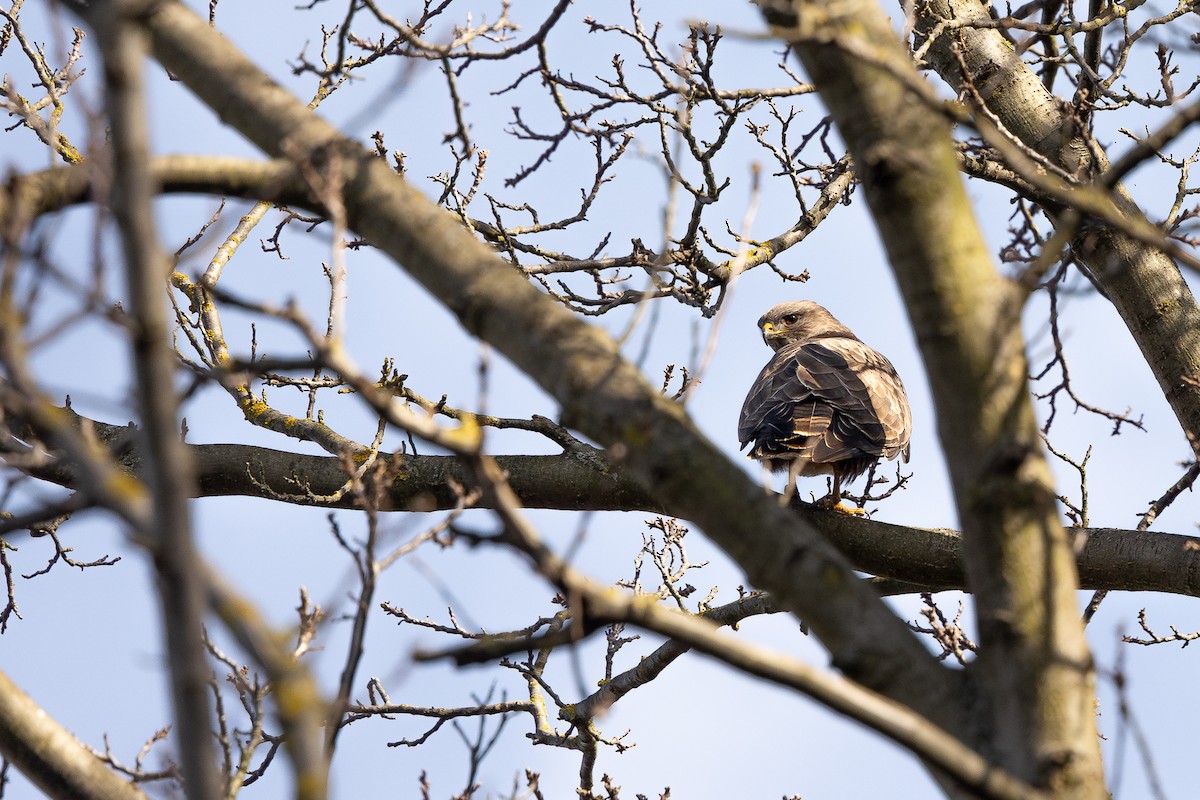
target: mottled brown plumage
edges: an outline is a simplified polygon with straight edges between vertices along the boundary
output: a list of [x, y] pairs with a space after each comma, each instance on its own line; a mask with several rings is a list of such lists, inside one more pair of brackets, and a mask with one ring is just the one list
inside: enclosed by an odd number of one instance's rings
[[749, 454], [773, 470], [789, 472], [789, 491], [798, 475], [833, 474], [833, 488], [827, 500], [830, 505], [841, 501], [841, 482], [853, 480], [882, 458], [908, 460], [911, 413], [904, 386], [889, 360], [864, 343], [820, 305], [809, 300], [777, 304], [758, 320], [765, 341], [776, 353], [760, 373], [745, 399], [738, 424], [741, 447], [751, 446]]

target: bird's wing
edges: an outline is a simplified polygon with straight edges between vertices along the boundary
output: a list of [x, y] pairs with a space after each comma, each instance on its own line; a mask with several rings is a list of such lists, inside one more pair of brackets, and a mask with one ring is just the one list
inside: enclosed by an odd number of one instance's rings
[[859, 370], [859, 379], [865, 388], [870, 399], [874, 417], [882, 429], [880, 456], [891, 459], [900, 454], [906, 463], [909, 457], [909, 443], [912, 423], [911, 410], [905, 389], [892, 364], [883, 356], [872, 350], [872, 358], [866, 361]]
[[773, 442], [788, 450], [803, 445], [806, 457], [821, 464], [868, 456], [892, 457], [907, 450], [911, 418], [905, 391], [891, 364], [884, 357], [855, 338], [833, 337], [800, 342], [781, 348], [761, 372], [746, 399], [739, 422], [739, 439], [743, 445], [752, 440]]
[[760, 439], [778, 440], [792, 434], [792, 409], [795, 403], [811, 395], [811, 390], [797, 378], [794, 357], [788, 356], [781, 350], [764, 366], [747, 394], [739, 418], [739, 442], [743, 447], [753, 440]]

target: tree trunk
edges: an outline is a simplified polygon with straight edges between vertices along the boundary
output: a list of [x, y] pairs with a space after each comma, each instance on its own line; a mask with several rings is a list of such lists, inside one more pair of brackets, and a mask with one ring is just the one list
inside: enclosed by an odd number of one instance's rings
[[[1200, 332], [1200, 308], [1176, 265], [1166, 254], [1109, 228], [1085, 226], [1072, 242], [1074, 255], [1112, 302], [1132, 334], [1190, 442], [1200, 442], [1200, 380]], [[1089, 147], [1065, 104], [1053, 96], [997, 29], [991, 28], [960, 28], [937, 35], [926, 56], [939, 75], [957, 91], [973, 85], [991, 113], [1024, 144], [1071, 172], [1099, 175], [1109, 166], [1104, 152], [1093, 142]], [[942, 20], [964, 21], [990, 18], [987, 9], [976, 0], [931, 0], [917, 5], [917, 35], [929, 38]], [[1124, 188], [1118, 185], [1111, 194], [1118, 207], [1132, 215], [1141, 214]]]
[[881, 9], [869, 0], [845, 0], [834, 5], [796, 0], [766, 8], [767, 18], [795, 49], [846, 141], [906, 301], [937, 405], [942, 447], [947, 456], [963, 531], [967, 584], [976, 597], [981, 653], [971, 669], [980, 710], [973, 744], [1019, 777], [1065, 798], [1103, 798], [1104, 780], [1093, 710], [1094, 673], [1074, 595], [1077, 578], [1069, 540], [1058, 519], [1053, 487], [1032, 408], [1020, 322], [1021, 294], [996, 273], [965, 193], [947, 123], [929, 104], [908, 55]]

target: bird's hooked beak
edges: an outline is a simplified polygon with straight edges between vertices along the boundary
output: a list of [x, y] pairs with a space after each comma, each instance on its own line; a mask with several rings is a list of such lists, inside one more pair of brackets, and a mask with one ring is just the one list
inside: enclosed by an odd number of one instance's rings
[[780, 338], [784, 335], [785, 331], [776, 328], [774, 324], [770, 322], [763, 322], [761, 325], [761, 331], [764, 342], [774, 350], [777, 350], [781, 343]]

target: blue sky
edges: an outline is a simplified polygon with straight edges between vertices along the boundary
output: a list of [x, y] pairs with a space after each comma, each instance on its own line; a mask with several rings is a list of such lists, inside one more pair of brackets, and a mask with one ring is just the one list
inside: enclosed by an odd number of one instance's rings
[[[608, 771], [627, 792], [654, 795], [670, 785], [673, 797], [926, 798], [937, 790], [908, 754], [798, 696], [751, 680], [702, 657], [689, 655], [649, 686], [625, 698], [600, 726], [637, 744], [624, 754], [602, 751], [597, 774]], [[94, 747], [107, 734], [118, 757], [131, 762], [141, 742], [169, 721], [152, 568], [109, 518], [90, 512], [63, 529], [78, 558], [122, 555], [120, 565], [80, 572], [58, 566], [46, 576], [16, 583], [22, 616], [0, 640], [0, 667], [59, 720]], [[876, 518], [930, 528], [957, 525], [921, 360], [865, 205], [858, 197], [777, 262], [787, 272], [810, 271], [808, 284], [784, 284], [764, 266], [741, 277], [726, 307], [712, 362], [688, 407], [704, 432], [736, 458], [736, 416], [746, 389], [769, 354], [753, 323], [766, 308], [783, 299], [817, 299], [895, 363], [909, 390], [915, 417], [910, 487], [879, 506]], [[1050, 435], [1056, 448], [1078, 458], [1092, 446], [1088, 472], [1092, 525], [1125, 528], [1180, 475], [1188, 446], [1117, 314], [1104, 300], [1086, 292], [1065, 301], [1063, 323], [1075, 389], [1095, 405], [1144, 416], [1147, 429], [1110, 437], [1111, 423], [1064, 406]], [[330, 535], [324, 512], [247, 499], [211, 499], [195, 503], [195, 533], [203, 553], [279, 626], [292, 624], [300, 586], [334, 614], [348, 611], [353, 569]], [[414, 390], [469, 408], [477, 401], [480, 346], [396, 266], [369, 249], [350, 255], [347, 345], [365, 371], [392, 356]], [[1102, 674], [1123, 659], [1133, 708], [1148, 736], [1168, 797], [1187, 797], [1192, 718], [1200, 704], [1186, 650], [1120, 646], [1143, 606], [1158, 628], [1198, 629], [1195, 600], [1152, 595], [1111, 596], [1088, 631]], [[551, 590], [516, 558], [494, 549], [425, 548], [384, 575], [378, 599], [444, 622], [450, 604], [461, 619], [489, 630], [516, 628], [551, 610]], [[329, 99], [320, 112], [366, 143], [377, 128], [407, 157], [409, 179], [431, 195], [448, 158], [441, 138], [450, 125], [441, 76], [432, 67], [404, 73], [383, 65]], [[424, 722], [368, 720], [345, 731], [333, 776], [333, 797], [417, 796], [417, 774], [427, 769], [436, 797], [461, 791], [466, 756], [460, 736], [446, 728], [420, 748], [388, 748], [384, 743], [424, 732]], [[486, 94], [512, 81], [508, 70], [482, 68], [462, 80], [474, 136], [490, 152], [485, 190], [508, 202], [534, 201], [548, 218], [572, 208], [591, 173], [590, 146], [571, 141], [549, 168], [511, 191], [502, 182], [538, 152], [503, 135], [514, 98]], [[523, 682], [510, 670], [413, 664], [413, 649], [450, 643], [375, 616], [359, 681], [378, 675], [395, 701], [460, 706], [490, 687], [519, 698]], [[109, 323], [91, 321], [65, 331], [36, 352], [36, 366], [48, 392], [71, 395], [76, 409], [112, 423], [131, 418], [125, 347]], [[619, 166], [584, 228], [549, 240], [549, 244], [586, 252], [604, 232], [613, 232], [609, 253], [621, 253], [633, 236], [660, 246], [664, 183], [651, 158], [657, 143], [647, 138]], [[328, 4], [302, 13], [289, 3], [224, 1], [217, 25], [267, 70], [307, 100], [313, 83], [287, 70], [305, 42], [315, 55], [319, 23], [334, 24], [345, 10]], [[274, 229], [272, 214], [230, 266], [222, 285], [236, 293], [276, 303], [293, 298], [319, 320], [326, 298], [320, 263], [329, 259], [328, 235], [285, 234], [288, 261], [258, 251], [256, 241]], [[150, 63], [155, 151], [257, 156], [252, 147]], [[542, 772], [547, 796], [569, 796], [579, 765], [575, 753], [529, 746], [526, 718], [512, 719], [479, 776], [487, 796], [505, 795], [525, 767]], [[627, 24], [629, 10], [617, 4], [579, 3], [549, 41], [550, 58], [564, 73], [609, 75], [616, 36], [585, 33], [584, 14]], [[667, 364], [694, 365], [712, 329], [694, 311], [662, 302], [656, 328], [639, 327], [627, 346], [632, 355], [647, 347], [646, 372], [653, 380]], [[647, 515], [601, 514], [589, 518], [576, 561], [601, 580], [629, 577]], [[205, 388], [184, 408], [193, 442], [243, 441], [300, 452], [313, 447], [248, 427], [223, 393]], [[781, 84], [776, 42], [731, 34], [719, 73], [730, 86]], [[501, 416], [556, 415], [555, 403], [493, 353], [488, 410]], [[82, 277], [91, 267], [91, 214], [80, 209], [58, 215], [42, 228], [60, 265]], [[741, 130], [719, 162], [732, 181], [721, 208], [735, 227], [745, 215], [752, 162], [772, 166]], [[552, 680], [567, 699], [590, 693], [603, 665], [603, 644], [593, 641], [558, 657]], [[744, 622], [739, 634], [819, 665], [827, 656], [786, 617]], [[216, 210], [215, 198], [173, 198], [157, 207], [164, 247], [173, 251]], [[691, 582], [729, 601], [744, 580], [737, 568], [694, 530], [688, 539], [692, 560], [711, 562]], [[769, 181], [750, 234], [774, 236], [795, 222], [796, 207], [782, 181]], [[1011, 208], [996, 189], [971, 183], [982, 227], [996, 246], [1004, 242]], [[749, 4], [692, 3], [692, 12], [735, 32], [758, 33], [762, 26]], [[40, 170], [49, 162], [30, 133], [6, 133], [0, 158], [6, 171]], [[1174, 189], [1174, 176], [1149, 164], [1131, 177], [1131, 187], [1155, 218]], [[332, 622], [312, 660], [326, 688], [335, 685], [349, 626]], [[326, 420], [348, 435], [368, 440], [374, 425], [351, 400], [323, 398]], [[1100, 711], [1110, 774], [1116, 769], [1120, 721], [1111, 681], [1102, 677]], [[581, 528], [576, 514], [530, 512], [545, 539], [565, 549]], [[1200, 507], [1190, 493], [1160, 518], [1155, 530], [1193, 534]], [[1039, 367], [1047, 353], [1044, 297], [1030, 303], [1026, 322], [1032, 363]], [[440, 515], [395, 514], [382, 523], [386, 537], [399, 542], [436, 521]], [[260, 354], [298, 355], [298, 340], [279, 326], [258, 330]], [[552, 452], [547, 442], [528, 435], [498, 434], [488, 440], [495, 452]], [[1146, 796], [1145, 772], [1128, 748], [1118, 797]], [[14, 559], [17, 572], [32, 573], [49, 557], [44, 542], [24, 539]], [[278, 766], [245, 796], [282, 797], [288, 793], [287, 772]], [[98, 65], [89, 49], [88, 75], [71, 96], [96, 109]], [[23, 12], [31, 35], [56, 46], [40, 7]], [[618, 668], [632, 666], [656, 641], [647, 634], [619, 654]], [[549, 121], [543, 98], [531, 90], [519, 100], [529, 119]], [[209, 237], [180, 268], [196, 275], [219, 240]], [[123, 292], [109, 232], [104, 248], [112, 297]], [[226, 332], [247, 352], [248, 319], [230, 312]], [[1053, 461], [1062, 494], [1079, 497], [1075, 471]], [[26, 79], [20, 53], [10, 47], [0, 69]], [[82, 141], [87, 123], [74, 104], [64, 128]], [[362, 536], [362, 518], [339, 511], [343, 532]], [[908, 598], [893, 601], [899, 615], [915, 620], [920, 605]], [[630, 315], [619, 311], [596, 323], [620, 332]], [[515, 8], [516, 19], [534, 22], [544, 2]], [[227, 232], [245, 208], [232, 202], [218, 227]], [[301, 400], [275, 389], [271, 401], [302, 410]], [[15, 776], [10, 797], [33, 797], [33, 788]], [[67, 292], [42, 323], [72, 309]], [[673, 17], [663, 37], [682, 41], [680, 21]], [[815, 123], [824, 112], [808, 100], [802, 112]], [[1133, 128], [1155, 122], [1122, 116], [1118, 124]], [[468, 523], [487, 529], [487, 514], [474, 514]], [[946, 594], [942, 607], [952, 612], [959, 598]], [[822, 495], [822, 481], [802, 487]]]

